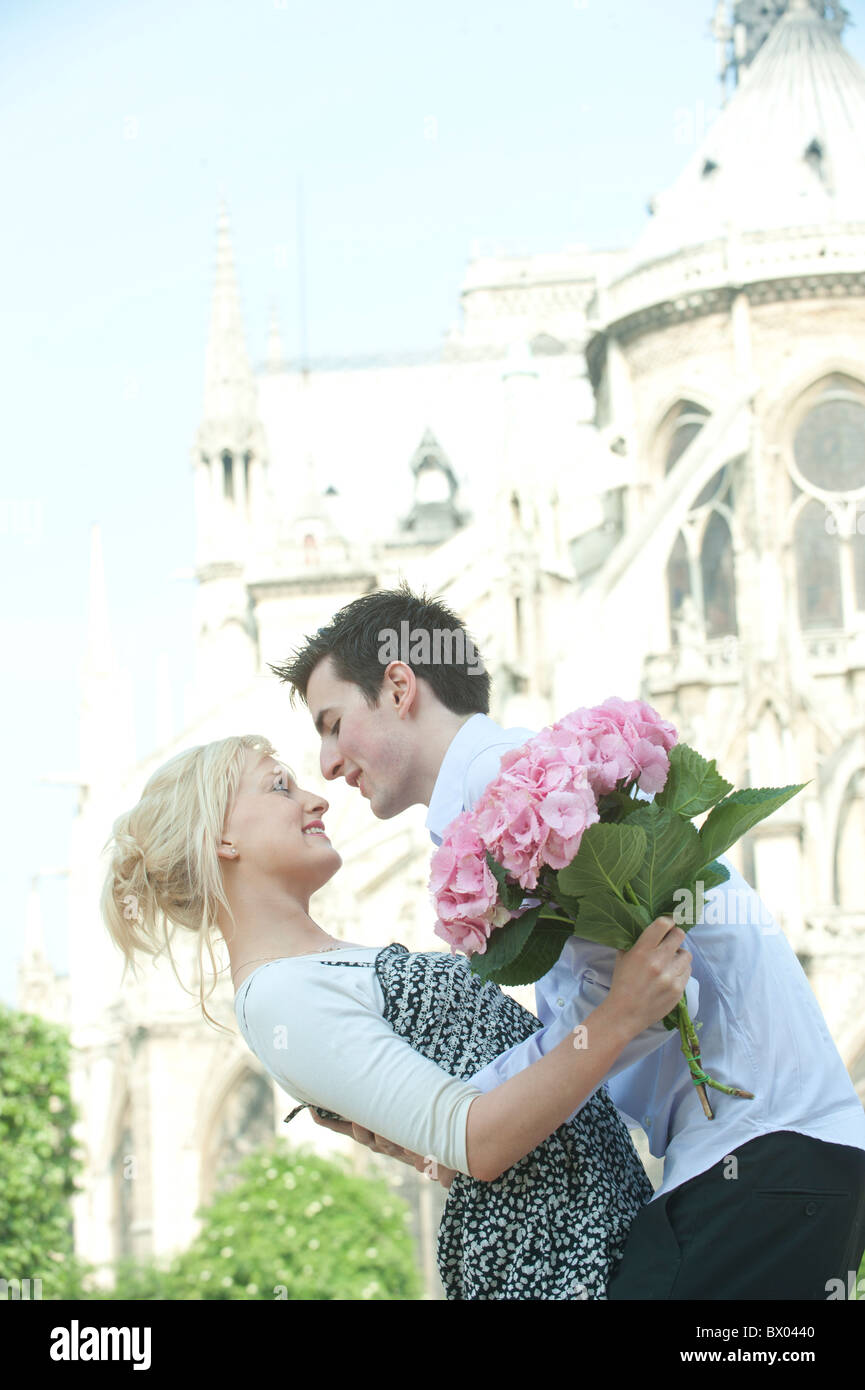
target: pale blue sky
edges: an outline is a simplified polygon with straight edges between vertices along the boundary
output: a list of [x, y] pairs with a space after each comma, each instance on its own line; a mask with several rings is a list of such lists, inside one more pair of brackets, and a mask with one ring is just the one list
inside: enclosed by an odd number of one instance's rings
[[[670, 183], [707, 127], [718, 99], [710, 0], [439, 0], [434, 6], [407, 0], [152, 0], [147, 5], [89, 0], [5, 0], [0, 11], [0, 141], [5, 211], [0, 230], [3, 318], [0, 369], [4, 391], [0, 520], [4, 711], [9, 743], [0, 881], [5, 909], [0, 998], [15, 1003], [15, 967], [31, 874], [66, 862], [73, 792], [39, 785], [39, 778], [76, 773], [78, 674], [85, 632], [90, 524], [101, 522], [115, 646], [135, 677], [140, 753], [153, 739], [153, 664], [164, 649], [187, 679], [192, 584], [172, 577], [192, 563], [193, 519], [189, 450], [199, 420], [218, 196], [228, 200], [250, 353], [256, 362], [264, 355], [270, 301], [278, 303], [287, 353], [298, 352], [296, 190], [302, 176], [305, 194], [308, 338], [312, 357], [434, 348], [457, 315], [460, 283], [472, 248], [543, 251], [577, 243], [606, 249], [630, 244], [644, 223], [647, 199]], [[64, 889], [48, 882], [42, 895], [52, 953], [63, 968]], [[847, 0], [853, 15], [846, 46], [865, 63], [865, 0]]]

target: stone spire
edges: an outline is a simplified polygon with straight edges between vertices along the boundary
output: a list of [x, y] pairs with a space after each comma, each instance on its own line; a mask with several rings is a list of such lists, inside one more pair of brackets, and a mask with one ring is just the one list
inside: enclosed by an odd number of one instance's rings
[[44, 935], [40, 886], [42, 878], [66, 876], [66, 870], [50, 870], [32, 876], [27, 906], [23, 951], [18, 966], [18, 1007], [23, 1011], [60, 1022], [65, 1021], [65, 982], [60, 983], [48, 955]]
[[210, 329], [206, 352], [203, 416], [192, 451], [192, 462], [195, 475], [197, 536], [196, 562], [200, 573], [202, 566], [241, 563], [251, 526], [262, 505], [266, 459], [265, 437], [258, 413], [258, 390], [247, 353], [227, 210], [223, 201], [219, 209], [216, 259]]
[[255, 383], [247, 354], [227, 209], [223, 200], [218, 215], [216, 261], [209, 338], [206, 353], [204, 405], [203, 416], [207, 423], [247, 422], [255, 414], [256, 404]]
[[402, 535], [412, 544], [438, 545], [445, 543], [466, 521], [458, 506], [458, 482], [450, 462], [432, 430], [427, 427], [410, 462], [414, 485], [414, 495], [412, 509], [401, 524]]

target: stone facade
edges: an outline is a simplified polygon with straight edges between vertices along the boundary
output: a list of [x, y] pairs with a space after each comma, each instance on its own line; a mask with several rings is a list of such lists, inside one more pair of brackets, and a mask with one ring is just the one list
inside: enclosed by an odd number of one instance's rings
[[[569, 709], [615, 694], [649, 699], [737, 785], [809, 783], [794, 801], [735, 848], [733, 857], [773, 911], [802, 959], [844, 1061], [865, 1099], [865, 895], [861, 876], [865, 815], [865, 239], [859, 222], [740, 229], [730, 205], [721, 234], [650, 257], [570, 250], [555, 256], [476, 259], [466, 275], [462, 324], [429, 362], [286, 368], [273, 330], [267, 368], [254, 373], [247, 359], [226, 217], [221, 217], [202, 424], [191, 454], [198, 529], [199, 628], [197, 682], [185, 729], [140, 766], [105, 768], [94, 749], [120, 698], [104, 631], [95, 647], [82, 722], [85, 791], [73, 841], [71, 979], [58, 982], [51, 1009], [35, 931], [21, 973], [21, 1007], [50, 1011], [71, 1023], [88, 1184], [76, 1207], [76, 1242], [81, 1255], [105, 1264], [125, 1253], [167, 1255], [193, 1237], [196, 1210], [216, 1188], [231, 1159], [281, 1128], [291, 1101], [276, 1091], [241, 1041], [201, 1022], [190, 943], [178, 947], [190, 997], [164, 966], [123, 987], [98, 916], [99, 853], [114, 815], [136, 799], [148, 774], [177, 749], [231, 733], [258, 731], [273, 739], [304, 785], [320, 782], [315, 734], [267, 669], [348, 599], [403, 578], [443, 596], [467, 621], [494, 679], [493, 718], [538, 727]], [[328, 819], [345, 867], [316, 901], [318, 920], [350, 939], [436, 949], [425, 885], [430, 851], [421, 808], [383, 823], [337, 785]], [[843, 60], [846, 84], [861, 83], [860, 149], [865, 147], [865, 74], [851, 75], [832, 6], [778, 4], [773, 28], [755, 47], [747, 101], [759, 97], [760, 60], [793, 24], [820, 49], [819, 81]], [[387, 1164], [412, 1202], [431, 1297], [439, 1297], [431, 1260], [441, 1190]], [[301, 1115], [287, 1142], [348, 1149]], [[233, 1029], [232, 994], [225, 970], [208, 1011]], [[741, 95], [737, 90], [710, 135], [716, 157], [723, 151], [723, 125]], [[377, 1165], [360, 1149], [351, 1156], [361, 1168]]]

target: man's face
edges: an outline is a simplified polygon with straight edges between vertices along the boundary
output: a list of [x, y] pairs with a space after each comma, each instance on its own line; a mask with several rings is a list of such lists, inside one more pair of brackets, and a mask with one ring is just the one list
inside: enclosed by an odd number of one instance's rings
[[356, 787], [369, 802], [376, 818], [387, 819], [400, 813], [419, 799], [414, 784], [417, 777], [411, 740], [414, 731], [412, 721], [400, 717], [399, 706], [385, 680], [377, 707], [369, 706], [359, 686], [336, 677], [331, 657], [326, 657], [314, 668], [307, 685], [307, 704], [321, 740], [320, 765], [323, 776], [329, 781], [343, 776], [349, 786]]

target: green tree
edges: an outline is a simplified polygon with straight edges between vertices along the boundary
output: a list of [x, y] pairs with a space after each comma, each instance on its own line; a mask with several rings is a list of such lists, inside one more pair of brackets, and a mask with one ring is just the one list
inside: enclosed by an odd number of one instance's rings
[[173, 1300], [413, 1300], [423, 1294], [409, 1224], [408, 1206], [381, 1181], [351, 1174], [344, 1159], [325, 1159], [306, 1150], [287, 1151], [278, 1143], [247, 1158], [235, 1171], [235, 1184], [199, 1212], [202, 1230], [189, 1248], [166, 1265], [125, 1262], [116, 1266], [117, 1283], [112, 1291], [88, 1289], [83, 1298]]
[[77, 1117], [70, 1094], [68, 1030], [37, 1017], [0, 1005], [0, 1153], [0, 1277], [8, 1281], [42, 1279], [42, 1298], [70, 1297], [82, 1270], [74, 1257], [71, 1201], [82, 1166], [72, 1138], [72, 1127]]

